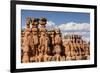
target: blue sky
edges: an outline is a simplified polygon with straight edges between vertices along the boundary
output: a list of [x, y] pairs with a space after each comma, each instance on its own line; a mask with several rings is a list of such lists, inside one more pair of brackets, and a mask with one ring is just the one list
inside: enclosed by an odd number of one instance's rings
[[33, 17], [38, 18], [43, 17], [47, 18], [48, 22], [46, 26], [48, 26], [48, 28], [60, 27], [59, 28], [61, 29], [62, 33], [66, 34], [67, 33], [68, 35], [69, 32], [74, 33], [72, 32], [77, 32], [79, 34], [83, 34], [83, 36], [89, 40], [90, 36], [90, 13], [85, 13], [79, 12], [81, 13], [77, 12], [63, 12], [49, 11], [44, 11], [30, 10], [21, 10], [21, 25], [23, 29], [25, 26], [25, 21], [26, 17], [31, 17], [31, 18]]
[[52, 21], [53, 22], [57, 25], [66, 23], [70, 22], [83, 23], [90, 23], [90, 14], [88, 13], [82, 13], [76, 12], [78, 13], [74, 12], [62, 12], [48, 11], [43, 11], [29, 10], [21, 10], [21, 14], [22, 24], [23, 27], [25, 24], [25, 19], [27, 16], [32, 17], [40, 18], [41, 17], [45, 17], [49, 20], [47, 21]]

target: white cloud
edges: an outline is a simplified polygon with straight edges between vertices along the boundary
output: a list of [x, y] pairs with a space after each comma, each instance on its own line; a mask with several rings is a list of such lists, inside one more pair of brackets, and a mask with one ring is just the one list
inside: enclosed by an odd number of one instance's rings
[[62, 32], [62, 36], [67, 35], [75, 34], [78, 35], [82, 35], [82, 38], [87, 41], [91, 40], [90, 39], [90, 24], [86, 23], [80, 23], [71, 22], [64, 24], [60, 24], [58, 27], [60, 28]]
[[86, 42], [90, 41], [90, 24], [86, 23], [80, 23], [70, 22], [65, 24], [61, 24], [57, 27], [60, 28], [62, 32], [62, 36], [67, 35], [76, 34], [77, 35], [81, 35], [83, 40], [88, 41]]
[[91, 41], [90, 40], [90, 37], [87, 37], [83, 36], [82, 39], [87, 42]]
[[47, 27], [50, 26], [55, 26], [55, 23], [52, 21], [47, 21], [46, 27], [47, 25]]
[[60, 28], [62, 33], [62, 36], [67, 35], [75, 34], [78, 35], [82, 35], [82, 39], [88, 41], [90, 40], [90, 24], [86, 23], [79, 23], [71, 22], [64, 24], [57, 25], [52, 21], [48, 21], [46, 25], [46, 28], [49, 30], [57, 28]]
[[49, 30], [56, 28], [56, 24], [52, 21], [47, 21], [46, 28]]
[[81, 30], [90, 31], [90, 25], [87, 23], [78, 23], [70, 22], [65, 24], [61, 24], [57, 27], [64, 31], [71, 31], [74, 30], [72, 31], [76, 30], [83, 31]]
[[69, 35], [73, 34], [85, 36], [88, 35], [89, 37], [90, 33], [91, 32], [80, 31], [82, 32], [61, 32], [65, 35]]

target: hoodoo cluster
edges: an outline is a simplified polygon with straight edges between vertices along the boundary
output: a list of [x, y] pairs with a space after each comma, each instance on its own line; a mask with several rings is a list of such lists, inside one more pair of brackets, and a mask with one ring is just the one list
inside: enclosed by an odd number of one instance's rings
[[[46, 29], [47, 19], [43, 17], [39, 18], [33, 18], [27, 17], [26, 20], [26, 26], [24, 30], [22, 31], [21, 32], [21, 61], [22, 63], [39, 62], [43, 62], [56, 61], [60, 61], [77, 60], [85, 60], [89, 59], [90, 55], [90, 44], [85, 41], [80, 37], [82, 36], [76, 35], [67, 35], [65, 39], [63, 37], [62, 39], [62, 34], [60, 29], [56, 29], [50, 30]], [[66, 40], [66, 41], [64, 41], [62, 40]], [[67, 40], [67, 43], [66, 42]]]

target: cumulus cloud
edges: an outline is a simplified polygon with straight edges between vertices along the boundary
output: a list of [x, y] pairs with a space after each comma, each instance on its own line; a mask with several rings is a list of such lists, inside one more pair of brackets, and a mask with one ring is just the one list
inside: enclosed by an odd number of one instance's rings
[[83, 39], [89, 40], [90, 34], [90, 24], [86, 23], [80, 23], [70, 22], [63, 24], [57, 25], [52, 21], [47, 21], [46, 28], [50, 30], [57, 28], [61, 28], [60, 29], [62, 33], [62, 36], [67, 35], [75, 34], [80, 35], [84, 36], [83, 37]]
[[90, 36], [90, 32], [82, 31], [80, 32], [61, 32], [65, 35], [69, 35], [73, 34], [85, 36], [88, 35], [86, 36]]
[[62, 32], [62, 36], [74, 34], [78, 35], [82, 35], [82, 39], [84, 39], [86, 41], [90, 41], [90, 24], [86, 23], [81, 23], [69, 22], [70, 23], [61, 24], [57, 27], [60, 28]]
[[56, 28], [57, 25], [52, 21], [47, 21], [46, 27], [48, 30], [52, 30], [52, 29]]
[[86, 31], [90, 31], [90, 25], [87, 23], [81, 23], [69, 22], [70, 23], [61, 24], [57, 27], [59, 28], [63, 31], [73, 31], [71, 30], [76, 31], [77, 30], [78, 31], [82, 31], [82, 30]]
[[86, 41], [88, 43], [90, 41], [90, 37], [87, 37], [83, 36], [82, 39]]
[[49, 26], [55, 26], [55, 23], [52, 21], [47, 21], [47, 26], [46, 24], [47, 28]]

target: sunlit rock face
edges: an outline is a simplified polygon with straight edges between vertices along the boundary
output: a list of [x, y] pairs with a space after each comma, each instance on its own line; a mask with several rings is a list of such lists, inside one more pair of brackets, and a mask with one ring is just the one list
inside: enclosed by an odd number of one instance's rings
[[[26, 20], [26, 28], [22, 31], [21, 32], [21, 62], [23, 63], [38, 62], [42, 62], [59, 61], [66, 61], [77, 60], [75, 61], [80, 60], [86, 60], [90, 59], [90, 43], [86, 41], [83, 38], [82, 40], [82, 35], [73, 34], [69, 35], [68, 34], [63, 37], [62, 36], [61, 30], [58, 28], [53, 29], [51, 30], [46, 28], [47, 20], [48, 19], [41, 17], [43, 18], [33, 18], [27, 17]], [[41, 27], [38, 27], [39, 26]]]

